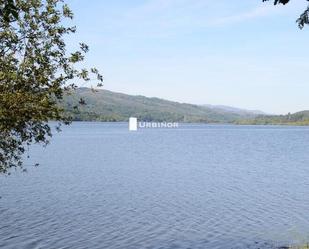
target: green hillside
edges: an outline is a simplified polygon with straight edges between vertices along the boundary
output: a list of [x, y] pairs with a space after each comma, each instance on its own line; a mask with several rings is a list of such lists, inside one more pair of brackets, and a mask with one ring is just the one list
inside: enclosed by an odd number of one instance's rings
[[236, 121], [237, 124], [261, 125], [309, 125], [309, 111], [301, 111], [303, 112], [298, 112], [293, 114], [281, 115], [261, 115], [257, 116], [254, 118], [239, 120]]
[[[133, 116], [138, 118], [139, 120], [148, 121], [187, 122], [227, 123], [251, 119], [257, 116], [256, 114], [246, 112], [242, 113], [213, 108], [164, 100], [157, 98], [150, 98], [142, 96], [135, 96], [103, 90], [94, 93], [88, 88], [80, 88], [72, 95], [66, 96], [62, 104], [75, 121], [127, 121], [129, 117]], [[81, 106], [77, 109], [73, 109], [78, 103], [81, 98], [85, 99], [86, 105]]]
[[[127, 121], [132, 116], [136, 117], [140, 120], [146, 121], [171, 122], [192, 122], [215, 123], [229, 123], [245, 125], [309, 125], [309, 111], [304, 111], [292, 114], [284, 115], [270, 115], [260, 114], [256, 111], [248, 111], [229, 107], [202, 105], [204, 106], [175, 102], [157, 98], [152, 98], [141, 96], [135, 96], [104, 90], [99, 90], [94, 93], [90, 88], [79, 88], [71, 95], [65, 96], [62, 105], [74, 121]], [[86, 105], [77, 105], [81, 98], [85, 100]], [[78, 109], [73, 107], [78, 106]]]

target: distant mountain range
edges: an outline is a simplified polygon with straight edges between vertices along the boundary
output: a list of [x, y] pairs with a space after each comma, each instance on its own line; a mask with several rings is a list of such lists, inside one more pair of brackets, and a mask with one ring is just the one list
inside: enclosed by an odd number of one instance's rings
[[[170, 101], [158, 98], [152, 98], [141, 96], [136, 96], [104, 90], [99, 90], [95, 92], [88, 88], [78, 88], [75, 92], [70, 95], [65, 95], [63, 102], [61, 104], [68, 114], [76, 121], [126, 121], [132, 116], [136, 117], [140, 120], [146, 121], [171, 122], [193, 122], [216, 123], [256, 124], [270, 124], [299, 122], [299, 124], [304, 124], [308, 121], [309, 125], [309, 111], [283, 116], [279, 116], [267, 115], [260, 111], [251, 111], [227, 106], [197, 105]], [[81, 98], [87, 103], [84, 105], [78, 105]], [[78, 106], [77, 110], [74, 106]]]

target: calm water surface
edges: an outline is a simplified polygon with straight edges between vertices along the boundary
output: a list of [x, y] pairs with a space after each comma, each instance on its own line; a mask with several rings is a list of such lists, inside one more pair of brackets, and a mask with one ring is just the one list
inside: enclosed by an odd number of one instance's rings
[[238, 248], [274, 248], [291, 243], [309, 242], [309, 127], [261, 127], [239, 126], [183, 125], [178, 129], [145, 129], [134, 132], [127, 131], [127, 124], [85, 123], [75, 123], [55, 136], [48, 148], [35, 147], [30, 150], [31, 159], [25, 163], [40, 162], [41, 166], [37, 168], [29, 167], [28, 174], [16, 173], [9, 177], [0, 176], [0, 248], [10, 249], [23, 248], [28, 249], [49, 248], [54, 249], [111, 248], [122, 249], [151, 248], [155, 249], [164, 248], [170, 249], [205, 248], [213, 249]]

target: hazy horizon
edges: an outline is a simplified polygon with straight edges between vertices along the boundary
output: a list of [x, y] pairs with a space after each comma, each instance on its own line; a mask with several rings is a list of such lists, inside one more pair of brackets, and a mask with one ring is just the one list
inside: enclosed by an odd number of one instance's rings
[[234, 1], [170, 0], [152, 0], [148, 1], [134, 0], [129, 2], [121, 0], [112, 2], [95, 0], [90, 3], [74, 0], [70, 4], [75, 14], [74, 24], [79, 28], [76, 37], [68, 42], [73, 45], [80, 41], [86, 42], [90, 47], [90, 53], [86, 62], [87, 66], [96, 66], [105, 76], [104, 88], [122, 93], [155, 97], [181, 102], [199, 104], [226, 105], [251, 110], [260, 110], [268, 113], [283, 114], [309, 109], [309, 85], [306, 78], [308, 52], [307, 47], [309, 27], [299, 30], [295, 21], [306, 7], [305, 1], [296, 1], [284, 6], [275, 7], [272, 2], [263, 3], [259, 0], [245, 2], [238, 0]]

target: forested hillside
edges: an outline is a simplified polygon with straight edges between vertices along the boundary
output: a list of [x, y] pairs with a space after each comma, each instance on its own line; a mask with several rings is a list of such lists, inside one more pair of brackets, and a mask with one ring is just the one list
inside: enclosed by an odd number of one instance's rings
[[309, 125], [309, 111], [303, 111], [292, 114], [282, 115], [260, 115], [254, 118], [245, 119], [236, 121], [237, 124], [259, 125]]
[[[156, 98], [150, 98], [142, 96], [135, 96], [103, 90], [94, 93], [88, 88], [80, 88], [72, 95], [66, 96], [62, 105], [73, 118], [73, 120], [84, 121], [127, 121], [130, 116], [134, 116], [141, 120], [148, 121], [162, 121], [185, 122], [196, 122], [219, 123], [229, 123], [246, 119], [251, 119], [258, 116], [254, 113], [234, 111], [228, 111], [221, 108], [211, 108], [204, 106], [180, 103]], [[73, 108], [78, 104], [80, 97], [84, 99], [87, 104], [78, 107], [78, 109]]]
[[[309, 125], [309, 111], [304, 111], [293, 114], [281, 115], [272, 115], [260, 114], [263, 112], [243, 110], [236, 108], [221, 106], [201, 105], [197, 105], [175, 102], [157, 98], [152, 98], [141, 96], [136, 96], [113, 92], [106, 90], [99, 90], [94, 93], [90, 88], [79, 88], [71, 95], [65, 96], [62, 105], [74, 121], [127, 121], [132, 116], [144, 121], [189, 122], [218, 123], [228, 123], [248, 125]], [[80, 98], [85, 100], [86, 105], [79, 105]], [[73, 108], [78, 105], [78, 108]]]

